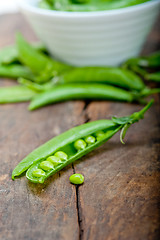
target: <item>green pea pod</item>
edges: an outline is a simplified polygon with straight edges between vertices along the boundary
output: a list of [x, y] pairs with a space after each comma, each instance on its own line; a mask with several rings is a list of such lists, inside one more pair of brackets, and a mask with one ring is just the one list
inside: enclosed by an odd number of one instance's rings
[[137, 99], [138, 101], [138, 99], [137, 95], [132, 94], [132, 93], [122, 89], [108, 85], [98, 84], [83, 84], [85, 85], [79, 84], [66, 84], [62, 85], [56, 86], [55, 87], [49, 90], [39, 94], [32, 100], [30, 105], [29, 106], [29, 110], [34, 110], [43, 106], [53, 103], [70, 100], [89, 99], [94, 100], [92, 99], [103, 100], [109, 100], [124, 101], [131, 102]]
[[59, 77], [57, 77], [57, 83], [88, 83], [93, 82], [109, 84], [121, 87], [132, 90], [136, 90], [138, 91], [142, 90], [145, 86], [141, 78], [134, 73], [129, 70], [125, 69], [118, 68], [112, 67], [83, 67], [81, 68], [76, 68], [72, 70], [66, 72], [62, 75]]
[[82, 137], [103, 129], [109, 129], [118, 125], [111, 120], [97, 120], [99, 121], [90, 122], [71, 129], [52, 139], [38, 148], [36, 149], [20, 162], [14, 170], [13, 171], [12, 176], [13, 180], [15, 176], [19, 176], [20, 175], [25, 171], [33, 164], [39, 160], [44, 159], [48, 156], [52, 155], [56, 150], [60, 149], [64, 146], [68, 145], [68, 144], [73, 142]]
[[151, 89], [147, 87], [143, 89], [140, 94], [141, 96], [141, 98], [143, 98], [153, 94], [160, 93], [160, 88], [155, 88]]
[[11, 103], [27, 101], [31, 100], [32, 97], [35, 96], [36, 93], [33, 91], [24, 86], [19, 85], [15, 85], [17, 86], [5, 87], [0, 88], [0, 103], [2, 104], [7, 103]]
[[96, 11], [109, 10], [127, 7], [135, 5], [149, 1], [150, 0], [129, 0], [131, 1], [123, 0], [83, 0], [54, 0], [53, 2], [53, 6], [54, 10], [67, 11], [89, 11]]
[[[18, 52], [16, 46], [12, 45], [14, 46], [8, 46], [1, 49], [0, 50], [0, 64], [6, 65], [19, 62]], [[41, 43], [37, 42], [38, 43], [33, 43], [33, 47], [39, 51], [44, 52], [46, 52], [46, 49], [45, 48]]]
[[[143, 71], [146, 71], [143, 68], [157, 68], [160, 67], [160, 51], [159, 51], [157, 52], [156, 52], [148, 56], [135, 58], [132, 58], [126, 61], [123, 65], [124, 68], [134, 69], [133, 70], [137, 68], [137, 69], [141, 75], [143, 75]], [[140, 68], [142, 68], [142, 70], [140, 72]], [[138, 68], [139, 66], [139, 70]]]
[[31, 71], [27, 67], [17, 64], [13, 64], [9, 65], [0, 65], [0, 77], [7, 78], [11, 78], [16, 79], [20, 77], [22, 77], [30, 79], [34, 79], [35, 77]]
[[154, 73], [146, 74], [145, 78], [148, 80], [158, 82], [160, 82], [160, 72], [156, 72]]
[[142, 67], [146, 67], [155, 68], [160, 67], [160, 51], [156, 52], [148, 56], [144, 57], [141, 59], [139, 59], [138, 65]]
[[52, 80], [46, 83], [40, 84], [37, 83], [27, 79], [23, 78], [19, 78], [18, 81], [19, 83], [37, 92], [43, 92], [50, 89], [51, 88], [55, 85], [53, 81]]
[[53, 6], [53, 2], [51, 3], [50, 1], [46, 0], [42, 0], [38, 2], [38, 6], [43, 9], [52, 10], [54, 10]]
[[[27, 170], [26, 177], [31, 181], [35, 183], [43, 183], [47, 178], [63, 168], [69, 164], [80, 158], [93, 150], [108, 140], [128, 123], [131, 125], [144, 117], [144, 113], [148, 110], [153, 103], [153, 100], [151, 100], [144, 109], [129, 116], [125, 117], [125, 123], [121, 124], [117, 123], [118, 118], [114, 118], [114, 120], [100, 120], [87, 123], [73, 128], [55, 137], [36, 149], [32, 152], [20, 162], [12, 172], [12, 179], [15, 179], [15, 177], [20, 175]], [[80, 146], [82, 143], [89, 136], [94, 136], [95, 140], [89, 144], [86, 142], [85, 147], [81, 148]], [[101, 135], [99, 136], [98, 132], [101, 132]], [[78, 147], [78, 142], [81, 144]]]
[[27, 42], [25, 40], [22, 36], [21, 34], [17, 34], [16, 41], [19, 57], [21, 62], [25, 65], [30, 68], [33, 73], [38, 75], [40, 77], [37, 77], [37, 81], [42, 82], [48, 81], [49, 80], [54, 76], [61, 72], [62, 72], [67, 69], [71, 69], [69, 68], [71, 67], [64, 64], [54, 60], [42, 53], [41, 53], [35, 49]]

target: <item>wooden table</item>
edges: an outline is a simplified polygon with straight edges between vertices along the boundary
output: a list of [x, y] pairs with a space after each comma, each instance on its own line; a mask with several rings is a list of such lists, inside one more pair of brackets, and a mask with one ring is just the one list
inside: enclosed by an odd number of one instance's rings
[[[159, 236], [159, 218], [158, 205], [160, 193], [159, 188], [159, 165], [158, 161], [159, 147], [159, 113], [158, 96], [154, 96], [156, 103], [146, 114], [144, 120], [132, 126], [127, 134], [125, 146], [121, 144], [117, 133], [111, 140], [99, 148], [50, 178], [42, 185], [38, 185], [28, 182], [25, 176], [14, 181], [11, 180], [11, 173], [16, 164], [35, 148], [55, 136], [70, 128], [88, 121], [99, 119], [108, 118], [113, 115], [121, 116], [130, 114], [142, 108], [136, 104], [105, 102], [98, 102], [70, 101], [49, 106], [33, 112], [27, 111], [28, 103], [0, 105], [0, 220], [0, 240], [7, 240], [119, 240], [157, 240]], [[20, 14], [0, 16], [0, 47], [14, 43], [15, 32], [20, 31], [30, 40], [34, 40], [35, 36], [26, 22]], [[160, 41], [160, 29], [157, 21], [153, 31], [150, 35], [143, 51], [146, 54], [158, 49]], [[69, 183], [69, 176], [75, 172], [85, 174], [85, 183], [77, 188]], [[0, 86], [14, 85], [14, 81], [0, 79]]]

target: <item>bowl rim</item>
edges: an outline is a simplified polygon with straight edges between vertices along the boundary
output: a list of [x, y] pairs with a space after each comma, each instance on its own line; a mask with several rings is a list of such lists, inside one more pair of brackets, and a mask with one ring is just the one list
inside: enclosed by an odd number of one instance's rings
[[144, 9], [146, 9], [159, 4], [160, 6], [160, 0], [151, 0], [147, 2], [131, 6], [123, 8], [118, 9], [106, 10], [101, 11], [85, 12], [71, 12], [63, 11], [51, 10], [39, 8], [33, 5], [31, 2], [35, 2], [35, 3], [39, 0], [17, 0], [19, 7], [23, 10], [27, 10], [30, 12], [35, 13], [39, 15], [48, 16], [63, 17], [74, 18], [93, 17], [108, 16], [121, 15], [125, 13], [128, 13], [140, 11]]

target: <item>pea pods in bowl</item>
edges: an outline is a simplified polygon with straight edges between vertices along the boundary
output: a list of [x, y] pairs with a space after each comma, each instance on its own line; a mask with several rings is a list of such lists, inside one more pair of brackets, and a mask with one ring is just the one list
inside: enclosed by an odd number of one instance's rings
[[[118, 9], [98, 11], [88, 12], [71, 12], [46, 9], [42, 9], [38, 7], [38, 0], [19, 0], [21, 10], [28, 20], [39, 38], [46, 46], [50, 53], [58, 59], [69, 64], [77, 66], [107, 66], [105, 65], [115, 66], [120, 64], [129, 58], [137, 56], [140, 52], [148, 34], [152, 27], [156, 17], [158, 15], [160, 4], [160, 0], [152, 0], [133, 6]], [[68, 1], [55, 1], [58, 3], [60, 2], [63, 7]]]

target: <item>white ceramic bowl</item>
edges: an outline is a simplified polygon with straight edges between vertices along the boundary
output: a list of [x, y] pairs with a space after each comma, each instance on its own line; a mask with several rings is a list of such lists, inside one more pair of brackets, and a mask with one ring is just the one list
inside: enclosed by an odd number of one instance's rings
[[26, 16], [40, 40], [45, 44], [51, 54], [60, 60], [70, 64], [79, 66], [94, 65], [117, 65], [131, 57], [137, 56], [140, 52], [147, 36], [151, 29], [160, 8], [160, 0], [154, 0], [141, 4], [121, 9], [92, 12], [64, 12], [41, 9], [36, 6], [37, 0], [19, 0], [20, 7], [22, 11]]

